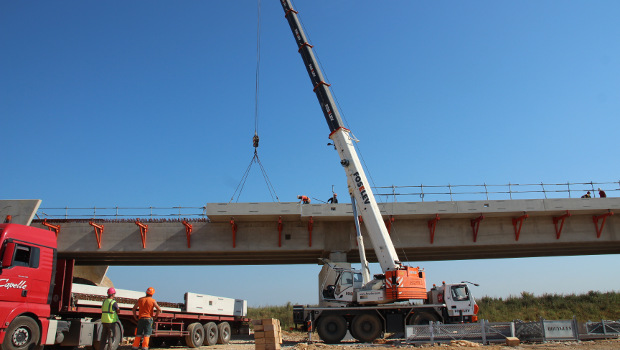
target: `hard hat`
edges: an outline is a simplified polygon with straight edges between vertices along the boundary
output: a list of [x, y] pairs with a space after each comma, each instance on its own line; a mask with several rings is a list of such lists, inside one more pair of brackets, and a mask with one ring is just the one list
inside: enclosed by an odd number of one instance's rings
[[299, 195], [297, 197], [298, 199], [302, 199], [300, 198], [303, 196]]
[[115, 288], [112, 287], [108, 289], [107, 292], [108, 296], [113, 295], [117, 294], [116, 293], [116, 292]]
[[146, 294], [149, 295], [153, 295], [155, 293], [155, 289], [153, 287], [149, 287], [146, 291]]

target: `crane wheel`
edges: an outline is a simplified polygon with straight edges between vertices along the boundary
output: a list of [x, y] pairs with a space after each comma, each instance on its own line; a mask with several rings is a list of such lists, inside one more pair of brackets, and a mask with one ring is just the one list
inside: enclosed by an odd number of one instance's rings
[[203, 326], [205, 335], [204, 338], [203, 345], [207, 346], [211, 346], [217, 344], [219, 334], [217, 325], [213, 322], [208, 322]]
[[410, 318], [410, 322], [408, 322], [408, 324], [413, 325], [428, 325], [432, 320], [432, 322], [436, 322], [440, 319], [434, 314], [426, 312], [421, 312], [416, 314], [415, 314]]
[[355, 339], [359, 341], [364, 343], [371, 342], [378, 338], [383, 331], [382, 323], [376, 315], [372, 314], [362, 314], [354, 317], [351, 324], [351, 333]]
[[325, 343], [330, 344], [335, 344], [339, 343], [343, 339], [346, 334], [347, 330], [347, 322], [342, 316], [338, 315], [327, 315], [320, 318], [318, 323], [317, 330], [319, 336]]

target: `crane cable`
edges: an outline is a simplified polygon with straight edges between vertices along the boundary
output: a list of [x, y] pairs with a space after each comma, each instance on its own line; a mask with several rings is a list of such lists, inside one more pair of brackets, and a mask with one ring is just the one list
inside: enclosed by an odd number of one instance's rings
[[254, 120], [255, 132], [253, 138], [254, 155], [245, 171], [241, 180], [231, 198], [229, 202], [230, 203], [236, 198], [236, 203], [238, 201], [249, 175], [252, 165], [256, 162], [259, 166], [268, 188], [269, 193], [273, 201], [279, 202], [279, 199], [262, 163], [261, 162], [258, 155], [257, 149], [259, 145], [258, 126], [259, 95], [260, 59], [260, 29], [261, 21], [260, 23], [261, 11], [261, 0], [258, 0], [257, 23], [257, 54], [256, 73], [255, 96], [255, 116]]

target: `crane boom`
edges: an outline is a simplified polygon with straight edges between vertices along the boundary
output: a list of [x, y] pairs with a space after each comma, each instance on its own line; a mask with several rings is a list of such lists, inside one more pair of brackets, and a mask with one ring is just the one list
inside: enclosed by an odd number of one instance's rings
[[349, 130], [344, 127], [340, 114], [334, 102], [329, 86], [326, 82], [312, 50], [312, 46], [308, 44], [305, 34], [297, 16], [297, 12], [292, 7], [289, 0], [281, 0], [285, 14], [294, 36], [315, 92], [330, 130], [329, 138], [333, 140], [340, 157], [343, 166], [347, 174], [348, 189], [356, 201], [379, 262], [383, 271], [393, 271], [400, 267], [399, 260], [382, 218], [377, 204], [353, 144], [353, 139]]

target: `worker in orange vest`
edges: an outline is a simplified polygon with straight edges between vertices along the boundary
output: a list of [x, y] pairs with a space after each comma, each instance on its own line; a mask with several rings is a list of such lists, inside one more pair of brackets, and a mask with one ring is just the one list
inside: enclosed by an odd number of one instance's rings
[[310, 204], [310, 198], [306, 196], [298, 195], [297, 198], [300, 199], [301, 203], [306, 204]]
[[139, 299], [134, 305], [132, 310], [134, 319], [138, 320], [135, 339], [131, 350], [136, 350], [139, 348], [141, 339], [143, 336], [142, 347], [143, 350], [148, 350], [149, 339], [152, 333], [153, 320], [157, 318], [162, 311], [159, 305], [153, 297], [155, 291], [153, 287], [149, 287], [146, 292], [146, 296]]

